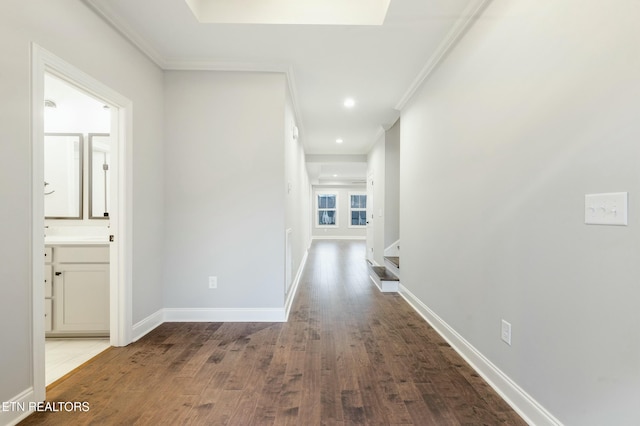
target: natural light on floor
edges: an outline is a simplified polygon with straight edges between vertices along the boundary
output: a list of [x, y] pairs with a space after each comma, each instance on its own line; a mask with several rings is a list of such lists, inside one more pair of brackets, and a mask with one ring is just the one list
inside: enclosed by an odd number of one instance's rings
[[70, 372], [98, 354], [107, 349], [110, 345], [109, 338], [70, 338], [66, 339], [62, 338], [47, 338], [45, 345], [45, 354], [46, 384], [47, 386]]

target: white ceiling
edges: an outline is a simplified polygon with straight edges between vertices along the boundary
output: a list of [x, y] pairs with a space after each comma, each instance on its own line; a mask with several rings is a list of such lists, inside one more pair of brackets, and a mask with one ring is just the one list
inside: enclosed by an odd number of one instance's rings
[[[85, 0], [164, 69], [200, 69], [286, 72], [288, 76], [301, 136], [307, 154], [363, 155], [367, 153], [384, 128], [390, 127], [399, 116], [399, 110], [415, 88], [453, 44], [489, 0], [391, 0], [383, 25], [300, 25], [200, 23], [184, 0]], [[347, 96], [356, 99], [355, 107], [347, 110], [342, 103]], [[343, 139], [344, 143], [336, 144], [337, 137]]]
[[202, 23], [289, 24], [358, 25], [381, 25], [384, 21], [390, 0], [307, 0], [303, 1], [294, 0], [185, 0], [198, 20]]
[[366, 155], [306, 155], [306, 162], [307, 170], [311, 183], [318, 185], [356, 185], [365, 186], [366, 182], [367, 166], [367, 159]]
[[105, 102], [101, 101], [70, 84], [50, 74], [45, 74], [44, 91], [45, 100], [51, 100], [56, 104], [56, 108], [45, 108], [44, 113], [45, 133], [110, 133], [111, 113], [109, 108], [105, 108]]

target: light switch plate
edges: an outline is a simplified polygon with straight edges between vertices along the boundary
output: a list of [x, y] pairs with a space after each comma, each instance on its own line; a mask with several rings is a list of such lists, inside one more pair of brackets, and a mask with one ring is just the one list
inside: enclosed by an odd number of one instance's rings
[[614, 225], [626, 226], [628, 223], [628, 192], [619, 192], [617, 193], [585, 194], [585, 224]]

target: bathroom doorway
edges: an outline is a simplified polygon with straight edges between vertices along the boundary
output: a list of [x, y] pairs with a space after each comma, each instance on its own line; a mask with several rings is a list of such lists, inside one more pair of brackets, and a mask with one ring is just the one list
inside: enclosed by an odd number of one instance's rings
[[[131, 236], [125, 230], [132, 213], [125, 200], [132, 189], [126, 179], [128, 159], [126, 152], [127, 141], [131, 139], [131, 102], [106, 86], [58, 57], [34, 44], [32, 48], [32, 195], [33, 361], [33, 388], [37, 400], [44, 400], [46, 384], [45, 349], [45, 329], [60, 337], [106, 337], [105, 346], [123, 346], [131, 342], [131, 283], [129, 259], [126, 255]], [[64, 147], [57, 161], [67, 161], [71, 168], [61, 176], [50, 175], [45, 160], [45, 141], [48, 137]], [[72, 117], [67, 107], [69, 101], [85, 103], [78, 109], [87, 113], [92, 102], [102, 116]], [[101, 313], [95, 320], [86, 318], [96, 310]], [[57, 201], [52, 203], [45, 202], [45, 196]], [[99, 300], [94, 297], [95, 292], [102, 292]], [[99, 351], [94, 345], [89, 351]], [[89, 281], [90, 287], [83, 286]]]
[[90, 95], [66, 80], [45, 71], [44, 86], [44, 160], [45, 272], [45, 374], [47, 387], [110, 346], [109, 259], [109, 239], [111, 226], [110, 173], [115, 163], [112, 157], [111, 118], [114, 107], [103, 100]]

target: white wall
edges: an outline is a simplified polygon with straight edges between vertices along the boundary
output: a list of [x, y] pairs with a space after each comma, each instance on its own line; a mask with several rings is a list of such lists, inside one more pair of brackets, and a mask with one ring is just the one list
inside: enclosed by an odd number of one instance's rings
[[[311, 226], [312, 238], [321, 239], [343, 238], [352, 239], [362, 239], [366, 238], [366, 227], [358, 228], [349, 227], [350, 221], [350, 214], [349, 207], [350, 201], [349, 192], [366, 193], [366, 187], [362, 185], [347, 186], [315, 185], [313, 188], [313, 198], [311, 201]], [[338, 196], [338, 219], [336, 227], [316, 227], [317, 220], [317, 196], [318, 192], [325, 192], [336, 193]]]
[[[286, 77], [281, 73], [238, 73], [195, 71], [174, 71], [165, 74], [165, 130], [166, 134], [165, 189], [165, 251], [164, 284], [165, 308], [280, 308], [284, 307], [285, 175], [285, 119]], [[208, 288], [208, 276], [218, 276], [218, 287], [215, 291]]]
[[[559, 420], [568, 425], [640, 425], [640, 308], [640, 218], [636, 204], [640, 191], [640, 104], [640, 32], [637, 25], [640, 1], [567, 0], [556, 2], [494, 0], [480, 19], [402, 112], [401, 165], [402, 284]], [[588, 226], [584, 224], [584, 194], [629, 190], [629, 227]], [[500, 322], [502, 318], [512, 323], [512, 347], [500, 341]]]
[[384, 188], [385, 193], [384, 202], [385, 223], [384, 232], [384, 248], [388, 247], [397, 241], [400, 237], [400, 134], [401, 124], [399, 119], [385, 134], [385, 150], [384, 163], [385, 161]]
[[[163, 107], [161, 71], [83, 4], [74, 0], [3, 0], [0, 4], [0, 66], [2, 70], [2, 96], [0, 100], [0, 125], [3, 141], [0, 145], [0, 197], [3, 206], [0, 210], [0, 238], [5, 242], [0, 249], [0, 258], [5, 266], [1, 282], [0, 315], [2, 348], [0, 355], [0, 401], [8, 401], [32, 386], [31, 369], [31, 243], [31, 185], [30, 84], [31, 74], [30, 43], [35, 42], [133, 101], [134, 113], [132, 150], [134, 174], [132, 180], [135, 208], [132, 226], [133, 236], [133, 321], [137, 321], [158, 310], [162, 305], [159, 289], [162, 239], [162, 113]], [[5, 423], [14, 413], [0, 413], [0, 423]]]
[[373, 221], [373, 226], [367, 229], [367, 240], [368, 258], [373, 260], [379, 265], [384, 265], [384, 242], [386, 214], [385, 209], [385, 156], [386, 136], [383, 132], [377, 140], [368, 154], [367, 161], [367, 179], [373, 179], [373, 188], [368, 187], [369, 193], [373, 193], [373, 200], [369, 200], [368, 206], [370, 210], [368, 213], [368, 219]]
[[309, 246], [311, 237], [310, 209], [311, 193], [311, 188], [305, 162], [305, 154], [302, 142], [303, 135], [299, 135], [298, 139], [293, 138], [293, 128], [297, 125], [291, 97], [287, 90], [285, 110], [285, 141], [284, 145], [285, 163], [285, 183], [286, 205], [285, 228], [291, 230], [290, 242], [292, 251], [291, 268], [291, 278], [294, 279]]
[[392, 127], [379, 137], [368, 154], [367, 171], [367, 176], [373, 176], [373, 193], [374, 227], [367, 229], [368, 250], [373, 249], [373, 259], [380, 265], [384, 265], [384, 252], [387, 247], [399, 240], [400, 236], [399, 226], [400, 218], [400, 119]]

